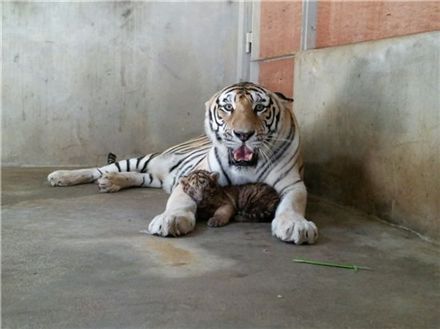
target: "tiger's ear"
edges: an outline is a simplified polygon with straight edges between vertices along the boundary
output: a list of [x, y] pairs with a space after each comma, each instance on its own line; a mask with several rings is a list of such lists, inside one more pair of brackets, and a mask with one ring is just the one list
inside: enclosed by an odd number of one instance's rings
[[215, 182], [218, 182], [219, 174], [218, 172], [212, 172], [211, 171], [210, 176]]
[[293, 103], [294, 101], [294, 99], [292, 98], [286, 97], [283, 93], [279, 92], [275, 92], [275, 93], [281, 100], [289, 102], [289, 103]]
[[205, 109], [208, 110], [209, 110], [210, 107], [213, 101], [217, 98], [220, 93], [221, 92], [218, 92], [214, 94], [209, 100], [205, 102]]

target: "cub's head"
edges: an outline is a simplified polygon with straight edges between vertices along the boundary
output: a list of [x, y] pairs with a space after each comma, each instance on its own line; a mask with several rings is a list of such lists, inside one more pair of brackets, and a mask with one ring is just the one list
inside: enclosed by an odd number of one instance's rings
[[214, 95], [206, 104], [205, 130], [215, 146], [226, 148], [229, 164], [236, 166], [256, 166], [261, 158], [269, 159], [273, 143], [282, 138], [282, 133], [286, 131], [286, 125], [292, 125], [291, 113], [290, 104], [293, 100], [286, 97], [280, 93], [274, 93], [253, 83], [245, 82], [226, 87]]
[[181, 178], [180, 183], [185, 193], [189, 195], [196, 203], [200, 203], [204, 198], [208, 197], [213, 196], [219, 187], [218, 182], [218, 173], [214, 172], [214, 174], [204, 170], [195, 170], [188, 175]]

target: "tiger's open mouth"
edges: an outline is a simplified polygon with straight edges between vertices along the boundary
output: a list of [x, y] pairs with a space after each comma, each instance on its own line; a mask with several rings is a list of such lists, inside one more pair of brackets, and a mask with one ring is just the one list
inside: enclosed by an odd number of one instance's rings
[[258, 154], [252, 150], [247, 147], [246, 145], [243, 145], [235, 149], [229, 149], [229, 161], [232, 165], [239, 166], [254, 166], [257, 164], [258, 158]]

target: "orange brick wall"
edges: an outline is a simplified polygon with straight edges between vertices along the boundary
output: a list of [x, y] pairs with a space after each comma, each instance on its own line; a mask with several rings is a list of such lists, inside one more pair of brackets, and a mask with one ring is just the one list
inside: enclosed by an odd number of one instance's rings
[[289, 97], [293, 97], [293, 75], [294, 61], [293, 56], [300, 48], [301, 23], [302, 3], [297, 1], [271, 2], [261, 2], [260, 41], [260, 48], [259, 57], [260, 61], [259, 72], [259, 82], [264, 86], [274, 91], [279, 91]]
[[293, 83], [294, 63], [294, 59], [286, 59], [282, 60], [279, 60], [267, 62], [261, 62], [259, 69], [259, 83], [264, 86], [273, 91], [280, 92], [289, 97], [293, 97]]
[[[432, 1], [428, 2], [420, 1], [407, 2], [385, 1], [319, 1], [317, 7], [316, 38], [316, 48], [320, 48], [411, 34], [431, 31], [440, 30], [440, 1]], [[300, 50], [302, 19], [302, 1], [263, 1], [261, 5], [260, 24], [259, 79], [259, 83], [274, 91], [281, 91], [287, 96], [293, 96], [293, 82], [294, 54]]]
[[301, 18], [302, 6], [301, 2], [284, 1], [286, 2], [261, 2], [261, 9], [260, 34], [260, 58], [267, 58], [292, 54], [299, 50], [300, 48]]
[[437, 30], [440, 30], [440, 2], [433, 2], [415, 1], [410, 2], [384, 1], [361, 1], [357, 2], [329, 1], [321, 1], [318, 3], [317, 16], [316, 47], [319, 48], [387, 38]]

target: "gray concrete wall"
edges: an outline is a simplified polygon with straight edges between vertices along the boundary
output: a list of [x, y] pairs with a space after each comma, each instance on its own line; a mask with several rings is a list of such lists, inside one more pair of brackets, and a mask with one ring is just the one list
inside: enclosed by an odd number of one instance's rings
[[217, 89], [236, 81], [238, 4], [230, 2], [188, 3], [97, 2], [81, 3], [43, 3], [5, 2], [3, 6], [3, 43], [2, 162], [6, 165], [89, 165], [102, 162], [110, 151], [122, 156], [142, 154], [160, 149], [202, 133], [204, 103]]
[[380, 217], [413, 229], [437, 240], [440, 236], [440, 102], [439, 94], [440, 32], [434, 32], [349, 46], [302, 52], [297, 57], [295, 71], [295, 108], [302, 130], [306, 167], [306, 182], [311, 192], [367, 211]]

